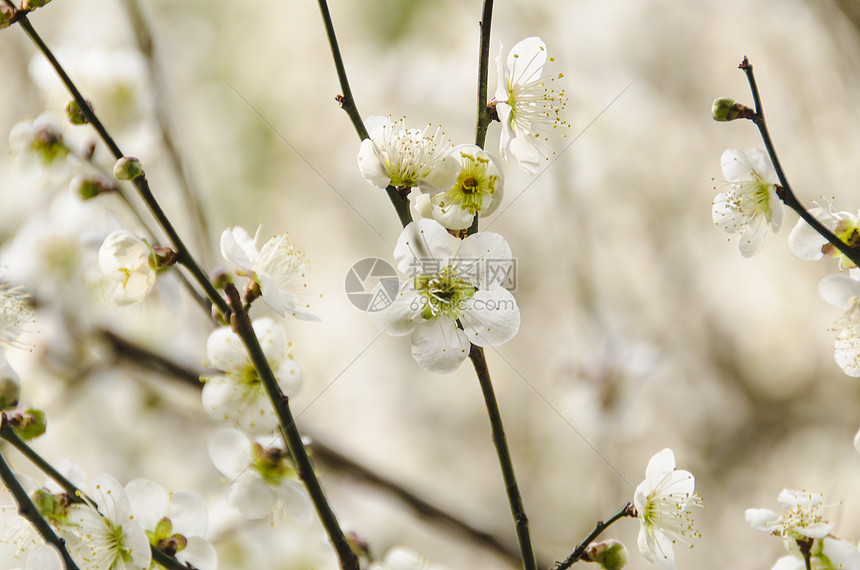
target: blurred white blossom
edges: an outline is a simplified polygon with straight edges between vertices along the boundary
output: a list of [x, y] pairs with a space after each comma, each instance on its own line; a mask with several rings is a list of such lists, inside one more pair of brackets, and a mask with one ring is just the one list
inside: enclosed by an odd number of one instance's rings
[[713, 219], [718, 228], [734, 237], [740, 235], [739, 250], [744, 257], [750, 257], [762, 249], [768, 225], [775, 233], [781, 226], [784, 215], [783, 205], [776, 192], [776, 175], [765, 152], [760, 149], [752, 149], [745, 153], [735, 149], [728, 149], [722, 154], [721, 161], [723, 173], [730, 187], [728, 191], [718, 194], [714, 200], [712, 208]]
[[505, 161], [511, 156], [526, 173], [534, 175], [553, 152], [549, 144], [549, 136], [560, 126], [568, 126], [560, 116], [566, 105], [567, 100], [564, 90], [555, 88], [554, 82], [564, 74], [543, 75], [543, 70], [548, 58], [545, 43], [538, 37], [529, 37], [515, 44], [505, 59], [503, 55], [504, 47], [500, 44], [497, 58], [498, 84], [495, 94], [495, 108], [502, 125], [500, 152]]
[[827, 301], [844, 311], [844, 317], [836, 322], [833, 327], [837, 332], [834, 348], [834, 355], [837, 363], [847, 375], [854, 377], [860, 377], [860, 282], [853, 278], [843, 274], [835, 274], [824, 277], [819, 281], [818, 288], [820, 295]]
[[788, 510], [780, 515], [769, 509], [752, 508], [745, 511], [746, 520], [753, 528], [781, 536], [786, 542], [787, 547], [799, 540], [810, 538], [822, 538], [828, 535], [835, 525], [825, 521], [821, 514], [823, 495], [816, 493], [783, 489], [779, 495], [777, 503]]
[[106, 238], [99, 249], [99, 265], [101, 269], [109, 278], [113, 284], [113, 299], [119, 305], [129, 305], [142, 301], [151, 290], [156, 282], [155, 258], [151, 247], [146, 241], [125, 230], [111, 232]]
[[[249, 431], [264, 432], [273, 430], [279, 423], [263, 383], [241, 339], [228, 327], [221, 327], [212, 332], [207, 341], [207, 356], [210, 364], [224, 373], [200, 378], [205, 382], [202, 392], [202, 402], [207, 413], [216, 420], [232, 422]], [[254, 320], [253, 327], [267, 360], [282, 391], [289, 397], [296, 394], [302, 383], [302, 369], [299, 363], [292, 357], [284, 329], [270, 318]]]
[[65, 566], [58, 550], [53, 545], [44, 544], [35, 549], [28, 557], [24, 570], [64, 570]]
[[370, 570], [442, 570], [442, 566], [432, 565], [428, 564], [420, 555], [408, 548], [398, 546], [393, 548], [388, 551], [382, 561], [371, 564]]
[[480, 232], [461, 240], [451, 235], [436, 220], [422, 219], [408, 224], [399, 237], [393, 253], [399, 270], [409, 276], [390, 305], [381, 310], [368, 312], [372, 321], [386, 334], [397, 336], [410, 335], [413, 356], [421, 367], [431, 372], [448, 373], [456, 370], [469, 353], [472, 344], [483, 347], [501, 345], [515, 336], [520, 326], [520, 312], [513, 295], [501, 286], [509, 275], [506, 271], [495, 273], [493, 269], [511, 270], [511, 248], [500, 234]]
[[652, 457], [647, 466], [645, 479], [635, 490], [633, 502], [641, 524], [638, 539], [639, 549], [648, 561], [665, 569], [675, 569], [673, 544], [678, 543], [686, 544], [701, 535], [694, 529], [690, 508], [703, 505], [701, 500], [695, 493], [695, 480], [690, 472], [676, 469], [674, 455], [671, 449], [666, 448]]
[[309, 497], [300, 481], [288, 451], [284, 447], [280, 435], [253, 442], [239, 430], [223, 428], [213, 432], [209, 440], [208, 448], [213, 464], [228, 479], [227, 502], [248, 519], [258, 519], [272, 514], [277, 521], [285, 516], [303, 526], [309, 525], [313, 518], [313, 508]]

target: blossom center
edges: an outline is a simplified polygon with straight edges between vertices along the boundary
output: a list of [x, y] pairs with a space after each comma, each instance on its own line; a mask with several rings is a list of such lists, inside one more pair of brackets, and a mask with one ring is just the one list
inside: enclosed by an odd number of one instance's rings
[[173, 533], [172, 522], [169, 518], [165, 517], [157, 523], [155, 530], [151, 531], [147, 530], [146, 534], [151, 545], [155, 546], [159, 550], [171, 556], [175, 556], [179, 552], [183, 550], [187, 545], [187, 539], [184, 535], [177, 533]]
[[455, 319], [459, 318], [463, 303], [474, 295], [475, 288], [459, 276], [457, 268], [449, 264], [439, 272], [431, 275], [421, 275], [415, 278], [415, 289], [426, 302], [421, 315], [426, 319], [430, 319], [440, 316], [445, 316]]
[[443, 209], [447, 206], [456, 205], [474, 215], [482, 210], [485, 199], [491, 199], [498, 187], [500, 176], [487, 173], [491, 163], [489, 159], [464, 152], [460, 154], [462, 159], [462, 169], [453, 187], [445, 192], [439, 204]]
[[252, 452], [255, 458], [253, 467], [262, 477], [266, 482], [272, 485], [280, 485], [282, 480], [295, 475], [295, 470], [291, 464], [289, 454], [285, 451], [276, 447], [270, 447], [264, 450], [263, 446], [255, 442], [252, 447]]

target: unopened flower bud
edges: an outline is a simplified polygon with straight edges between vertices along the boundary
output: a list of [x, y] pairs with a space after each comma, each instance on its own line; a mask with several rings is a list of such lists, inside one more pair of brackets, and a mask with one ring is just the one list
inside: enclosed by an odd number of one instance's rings
[[122, 157], [115, 163], [113, 171], [117, 179], [124, 180], [133, 180], [138, 177], [143, 175], [143, 170], [139, 159], [134, 157]]
[[98, 175], [76, 175], [72, 180], [70, 184], [71, 191], [81, 197], [81, 199], [86, 200], [93, 198], [102, 194], [119, 191], [117, 187], [113, 182]]
[[154, 246], [152, 249], [152, 258], [155, 270], [163, 269], [174, 265], [179, 259], [178, 255], [172, 248], [165, 246]]
[[19, 377], [7, 362], [0, 356], [0, 409], [10, 409], [17, 406], [21, 390]]
[[[73, 99], [66, 104], [65, 109], [66, 116], [71, 123], [77, 125], [83, 125], [89, 123], [77, 101]], [[92, 103], [87, 99], [87, 105], [92, 113], [94, 109]]]
[[22, 9], [29, 11], [31, 11], [44, 6], [52, 0], [24, 0], [22, 3]]
[[627, 564], [628, 560], [628, 553], [626, 548], [622, 542], [613, 539], [591, 544], [586, 550], [585, 555], [585, 559], [600, 564], [601, 568], [608, 570], [619, 570]]
[[11, 7], [5, 4], [0, 4], [0, 29], [2, 29], [10, 26], [15, 12]]
[[25, 441], [29, 441], [44, 434], [46, 430], [47, 422], [46, 414], [41, 410], [34, 408], [13, 412], [8, 418], [10, 423], [19, 437]]
[[713, 118], [717, 121], [724, 122], [732, 121], [738, 119], [751, 119], [755, 117], [755, 113], [753, 109], [732, 99], [728, 98], [718, 98], [713, 102], [712, 109]]

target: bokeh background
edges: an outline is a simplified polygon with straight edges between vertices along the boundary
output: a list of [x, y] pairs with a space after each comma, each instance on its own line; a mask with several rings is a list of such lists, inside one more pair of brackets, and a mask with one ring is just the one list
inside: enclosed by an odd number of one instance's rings
[[[744, 508], [771, 507], [783, 487], [823, 492], [837, 536], [855, 543], [860, 537], [860, 458], [851, 443], [860, 421], [860, 387], [834, 364], [832, 324], [842, 315], [817, 296], [817, 279], [838, 269], [834, 262], [806, 263], [790, 255], [785, 240], [798, 217], [789, 211], [783, 228], [750, 260], [710, 220], [723, 149], [762, 147], [753, 124], [712, 122], [710, 102], [721, 95], [752, 103], [739, 63], [746, 54], [755, 67], [773, 136], [792, 185], [805, 203], [831, 199], [839, 210], [857, 210], [860, 175], [860, 11], [855, 0], [697, 1], [508, 0], [495, 6], [491, 57], [527, 36], [541, 35], [565, 78], [569, 132], [551, 166], [534, 179], [508, 164], [505, 203], [483, 226], [505, 235], [517, 259], [521, 328], [515, 340], [487, 353], [539, 559], [546, 565], [563, 558], [595, 525], [630, 500], [652, 454], [672, 447], [680, 468], [692, 471], [707, 507], [694, 513], [702, 539], [676, 549], [679, 568], [768, 569], [784, 551], [780, 541], [748, 527]], [[30, 18], [100, 112], [127, 154], [141, 157], [157, 197], [209, 269], [219, 266], [218, 237], [225, 227], [263, 225], [265, 237], [286, 231], [312, 261], [309, 290], [321, 323], [285, 322], [296, 356], [305, 367], [305, 388], [292, 402], [301, 431], [362, 466], [334, 464], [326, 451], [316, 455], [323, 481], [343, 526], [358, 533], [378, 556], [399, 543], [452, 570], [518, 568], [517, 560], [408, 505], [386, 486], [366, 482], [370, 471], [515, 549], [514, 533], [479, 388], [468, 361], [453, 375], [431, 376], [412, 361], [406, 339], [383, 336], [346, 297], [343, 280], [351, 264], [368, 256], [389, 259], [401, 226], [383, 193], [364, 181], [355, 166], [359, 140], [334, 98], [340, 90], [315, 2], [129, 1], [69, 0], [50, 4]], [[207, 458], [206, 439], [216, 424], [203, 413], [196, 387], [109, 340], [105, 330], [166, 357], [192, 372], [203, 370], [209, 321], [187, 298], [181, 315], [167, 313], [157, 296], [130, 308], [114, 308], [97, 274], [98, 235], [135, 224], [120, 202], [77, 203], [68, 195], [68, 172], [41, 172], [7, 157], [5, 136], [0, 155], [0, 259], [7, 280], [26, 285], [39, 305], [28, 351], [7, 351], [24, 382], [24, 399], [47, 410], [50, 430], [33, 445], [49, 459], [73, 458], [91, 475], [106, 470], [124, 482], [143, 476], [174, 490], [195, 489], [207, 498], [221, 568], [322, 569], [335, 567], [320, 528], [243, 521], [224, 503], [222, 478]], [[359, 111], [407, 117], [408, 124], [441, 123], [454, 143], [473, 140], [480, 1], [367, 0], [331, 3], [333, 16]], [[46, 110], [61, 111], [66, 97], [20, 29], [0, 31], [0, 133]], [[623, 519], [608, 532], [631, 548], [631, 570], [650, 567], [636, 550], [637, 522]], [[94, 136], [77, 128], [67, 135], [84, 146]], [[190, 191], [185, 191], [172, 161], [178, 155]], [[491, 126], [487, 149], [498, 149], [498, 124]], [[25, 460], [9, 450], [15, 467], [33, 475]], [[6, 546], [0, 567], [20, 566]], [[110, 168], [103, 148], [95, 159]]]

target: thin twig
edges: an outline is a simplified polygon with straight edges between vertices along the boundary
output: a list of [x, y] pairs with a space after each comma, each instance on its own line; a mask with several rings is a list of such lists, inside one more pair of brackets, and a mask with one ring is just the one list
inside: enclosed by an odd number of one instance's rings
[[[361, 141], [370, 138], [359, 112], [350, 88], [345, 68], [338, 44], [331, 16], [326, 0], [319, 0], [318, 2], [325, 26], [327, 36], [331, 49], [342, 93], [336, 99], [349, 117]], [[408, 194], [398, 192], [394, 186], [390, 185], [385, 189], [403, 227], [409, 224], [412, 220], [409, 204]]]
[[481, 386], [491, 425], [493, 442], [496, 449], [504, 480], [511, 511], [515, 524], [517, 538], [524, 570], [537, 570], [536, 562], [528, 525], [528, 521], [519, 491], [498, 405], [482, 348], [472, 345], [469, 357], [472, 361]]
[[598, 521], [594, 529], [574, 550], [565, 560], [553, 568], [553, 570], [565, 570], [571, 566], [576, 562], [582, 559], [588, 546], [608, 527], [618, 520], [626, 516], [635, 516], [632, 504], [628, 503], [606, 521]]
[[[18, 506], [18, 513], [29, 521], [44, 540], [58, 549], [63, 559], [66, 570], [79, 570], [67, 549], [64, 540], [57, 536], [53, 529], [39, 511], [18, 481], [0, 452], [0, 477]], [[5, 423], [5, 415], [2, 422]]]
[[280, 388], [253, 329], [251, 320], [243, 308], [240, 295], [234, 284], [228, 284], [226, 291], [231, 309], [231, 325], [234, 332], [242, 339], [264, 385], [279, 419], [284, 440], [296, 465], [299, 477], [304, 483], [318, 514], [319, 518], [331, 540], [343, 570], [359, 570], [358, 560], [329, 505], [313, 467], [289, 407], [289, 399]]
[[[205, 292], [210, 301], [224, 314], [228, 314], [229, 308], [212, 284], [208, 277], [187, 248], [152, 193], [145, 175], [140, 175], [132, 181], [150, 212], [165, 233], [178, 257], [179, 262], [187, 269]], [[116, 160], [123, 158], [124, 154], [61, 65], [53, 53], [37, 33], [26, 16], [20, 18], [17, 22], [49, 62], [77, 103], [88, 123], [91, 124]], [[4, 0], [13, 7], [11, 0]]]
[[860, 266], [860, 248], [850, 246], [843, 241], [811, 215], [798, 199], [792, 189], [785, 175], [769, 133], [765, 119], [762, 104], [754, 74], [752, 65], [745, 56], [739, 67], [745, 72], [751, 89], [755, 107], [755, 116], [752, 120], [757, 126], [780, 182], [781, 186], [778, 192], [784, 203], [801, 216], [809, 225], [855, 264]]
[[195, 186], [182, 158], [179, 148], [174, 139], [169, 118], [168, 106], [165, 101], [166, 89], [154, 48], [154, 39], [139, 0], [125, 0], [126, 9], [134, 31], [138, 47], [146, 59], [150, 77], [152, 82], [156, 116], [162, 136], [164, 147], [178, 181], [180, 192], [188, 209], [192, 213], [193, 225], [202, 255], [200, 259], [203, 264], [210, 263], [209, 248], [210, 230], [200, 197], [201, 193]]
[[[61, 474], [34, 450], [22, 440], [8, 423], [4, 415], [0, 424], [0, 437], [11, 444], [29, 459], [38, 467], [62, 487], [73, 503], [85, 503], [97, 509], [99, 505]], [[193, 568], [184, 564], [175, 558], [157, 549], [154, 545], [150, 545], [153, 560], [169, 570], [190, 570]], [[5, 465], [0, 455], [0, 472]], [[67, 570], [78, 567], [67, 564]], [[41, 520], [47, 524], [38, 512], [34, 511]], [[4, 478], [4, 482], [11, 491], [8, 481]], [[33, 522], [25, 512], [20, 513]], [[20, 509], [22, 504], [16, 499]], [[46, 537], [46, 541], [50, 542]]]
[[493, 0], [485, 0], [482, 19], [480, 23], [480, 49], [478, 79], [477, 113], [476, 128], [476, 145], [484, 149], [488, 127], [492, 120], [489, 113], [487, 97], [490, 42], [490, 35], [492, 18]]

